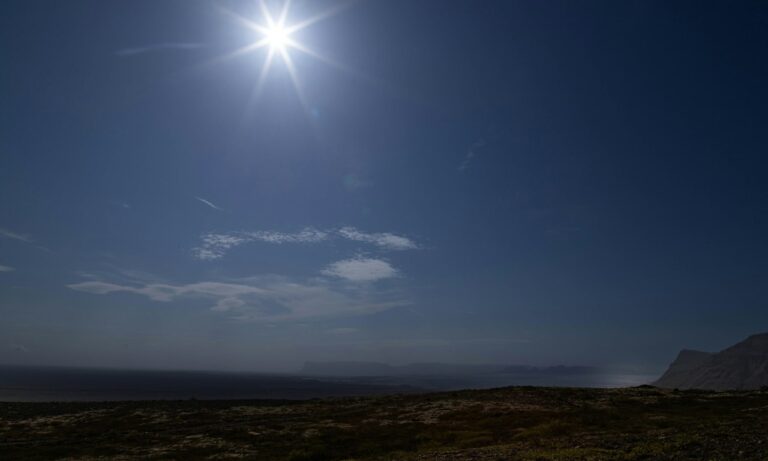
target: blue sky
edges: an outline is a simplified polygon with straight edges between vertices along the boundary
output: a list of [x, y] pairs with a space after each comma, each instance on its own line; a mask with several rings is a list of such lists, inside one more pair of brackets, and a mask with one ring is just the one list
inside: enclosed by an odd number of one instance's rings
[[[269, 46], [237, 53], [263, 37], [246, 22], [265, 22], [256, 1], [165, 0], [53, 2], [8, 0], [0, 4], [0, 197], [0, 363], [260, 370], [291, 370], [306, 360], [448, 361], [481, 363], [590, 364], [659, 370], [683, 347], [715, 350], [768, 328], [768, 220], [767, 153], [768, 9], [763, 2], [458, 1], [293, 1], [286, 21], [291, 24], [321, 17], [291, 37], [320, 56], [288, 49], [294, 72], [279, 55], [264, 69]], [[276, 15], [283, 3], [267, 2]]]

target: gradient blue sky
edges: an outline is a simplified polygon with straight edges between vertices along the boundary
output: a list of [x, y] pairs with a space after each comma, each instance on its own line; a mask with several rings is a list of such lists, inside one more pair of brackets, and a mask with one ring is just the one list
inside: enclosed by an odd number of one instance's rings
[[326, 57], [325, 61], [291, 50], [299, 92], [280, 58], [274, 61], [258, 94], [254, 91], [265, 61], [265, 49], [226, 58], [260, 37], [224, 10], [261, 22], [255, 1], [138, 0], [2, 1], [0, 12], [0, 363], [260, 370], [291, 370], [306, 360], [356, 360], [608, 365], [658, 370], [683, 347], [715, 350], [768, 327], [768, 114], [768, 6], [765, 2], [567, 1], [293, 1], [288, 22], [334, 13], [295, 34], [297, 40]]

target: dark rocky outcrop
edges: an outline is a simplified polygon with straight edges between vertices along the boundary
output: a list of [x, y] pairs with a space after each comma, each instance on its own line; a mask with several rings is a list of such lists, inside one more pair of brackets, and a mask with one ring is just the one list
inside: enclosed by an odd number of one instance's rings
[[733, 390], [757, 389], [768, 385], [768, 333], [751, 336], [745, 340], [718, 353], [710, 353], [683, 349], [662, 377], [653, 384], [659, 387], [686, 389]]

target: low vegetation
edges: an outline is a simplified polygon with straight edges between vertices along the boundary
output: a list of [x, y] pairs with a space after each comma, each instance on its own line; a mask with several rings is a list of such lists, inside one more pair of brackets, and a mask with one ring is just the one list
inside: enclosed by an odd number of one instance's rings
[[16, 460], [33, 459], [229, 459], [312, 461], [333, 460], [547, 460], [763, 460], [768, 459], [768, 392], [716, 392], [663, 390], [649, 387], [604, 390], [586, 389], [517, 387], [500, 389], [412, 395], [302, 401], [171, 401], [95, 403], [0, 403], [0, 459]]

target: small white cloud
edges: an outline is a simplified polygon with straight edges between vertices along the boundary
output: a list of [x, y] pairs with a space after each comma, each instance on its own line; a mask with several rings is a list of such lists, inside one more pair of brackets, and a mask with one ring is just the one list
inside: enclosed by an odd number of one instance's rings
[[0, 265], [0, 272], [11, 272], [16, 270], [12, 267], [3, 265]]
[[34, 241], [30, 237], [26, 235], [13, 232], [6, 229], [0, 228], [0, 237], [12, 239], [20, 241], [27, 243], [31, 243]]
[[224, 297], [219, 300], [211, 310], [216, 311], [223, 312], [232, 311], [242, 307], [246, 305], [246, 302], [241, 299], [237, 297]]
[[353, 227], [345, 227], [338, 230], [338, 234], [344, 238], [355, 241], [370, 243], [385, 249], [392, 250], [405, 250], [418, 249], [418, 245], [408, 238], [390, 233], [365, 233], [360, 231]]
[[335, 262], [321, 272], [325, 275], [342, 278], [350, 281], [359, 282], [366, 282], [395, 277], [398, 275], [398, 271], [387, 262], [379, 259], [361, 258], [354, 258]]
[[163, 43], [155, 44], [139, 47], [129, 48], [118, 50], [115, 54], [121, 57], [127, 57], [153, 52], [175, 50], [187, 51], [199, 49], [203, 47], [203, 45], [198, 43]]

